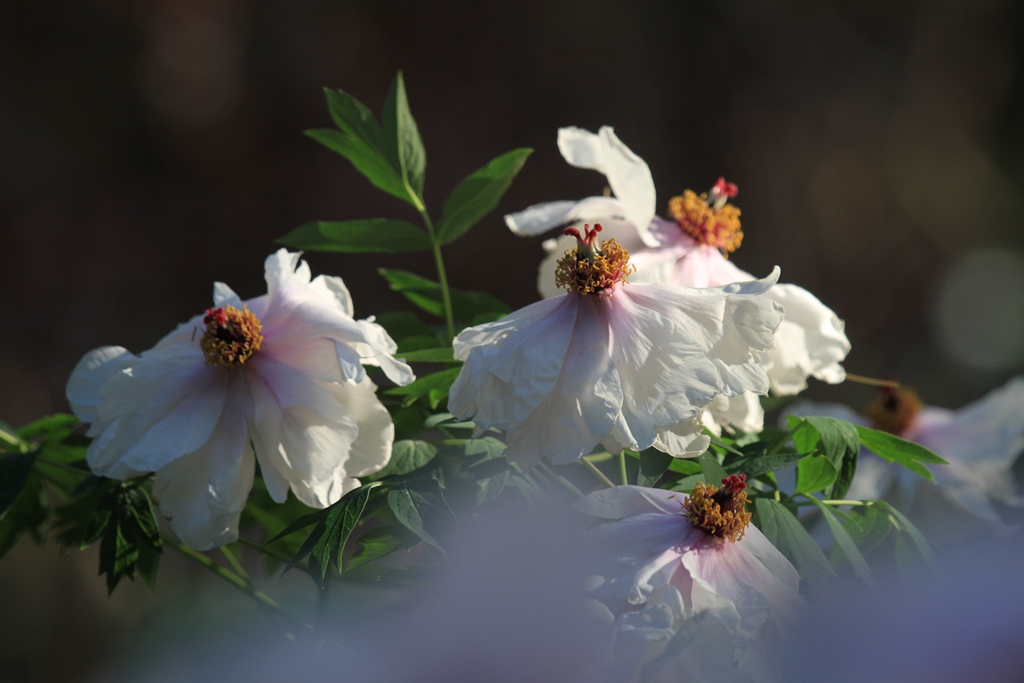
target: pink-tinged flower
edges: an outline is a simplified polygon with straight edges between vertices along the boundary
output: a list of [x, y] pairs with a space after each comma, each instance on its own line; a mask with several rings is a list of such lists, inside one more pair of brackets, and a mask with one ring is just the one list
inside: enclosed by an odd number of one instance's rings
[[1017, 490], [1013, 467], [1024, 448], [1024, 377], [1016, 377], [999, 389], [956, 411], [924, 405], [915, 392], [906, 388], [883, 389], [865, 416], [842, 404], [800, 402], [787, 409], [790, 414], [830, 416], [889, 432], [927, 447], [949, 462], [931, 469], [938, 486], [933, 485], [897, 464], [891, 464], [868, 452], [862, 452], [855, 477], [847, 496], [852, 499], [869, 500], [890, 496], [900, 508], [912, 513], [918, 503], [925, 504], [933, 491], [938, 491], [947, 502], [998, 529], [1007, 528], [992, 501], [1010, 505], [1023, 505], [1024, 501]]
[[[741, 245], [740, 210], [727, 202], [739, 192], [737, 187], [721, 178], [709, 192], [702, 195], [689, 191], [669, 201], [670, 221], [655, 215], [656, 194], [648, 166], [616, 137], [607, 126], [596, 135], [577, 128], [559, 129], [558, 144], [566, 160], [574, 166], [594, 169], [604, 173], [616, 197], [593, 197], [577, 202], [551, 202], [506, 216], [506, 222], [517, 235], [536, 235], [558, 225], [601, 222], [608, 237], [613, 237], [630, 252], [636, 272], [630, 279], [636, 283], [666, 283], [698, 288], [719, 286], [755, 279], [728, 260], [726, 255]], [[774, 348], [764, 356], [773, 394], [794, 395], [806, 388], [809, 375], [832, 384], [846, 379], [841, 363], [850, 350], [842, 319], [806, 290], [795, 285], [779, 284], [765, 295], [783, 306], [786, 316], [778, 331]], [[724, 424], [743, 431], [761, 431], [764, 414], [755, 396], [719, 401], [709, 409], [712, 429]], [[551, 275], [555, 264], [572, 241], [561, 237], [543, 242], [548, 255], [539, 268], [538, 287], [542, 297], [554, 297], [560, 292]]]
[[392, 357], [397, 347], [384, 330], [371, 320], [354, 320], [351, 298], [341, 279], [322, 275], [312, 280], [309, 267], [298, 255], [282, 249], [265, 259], [267, 294], [244, 302], [224, 283], [214, 284], [214, 308], [187, 321], [138, 357], [121, 347], [103, 347], [86, 354], [73, 371], [67, 386], [68, 401], [79, 419], [90, 424], [87, 460], [94, 473], [120, 480], [155, 471], [154, 495], [178, 536], [188, 545], [202, 550], [236, 540], [239, 517], [252, 484], [256, 459], [272, 499], [284, 503], [289, 487], [299, 500], [312, 507], [325, 507], [359, 484], [357, 478], [378, 470], [389, 461], [394, 430], [389, 414], [374, 394], [376, 388], [363, 369], [364, 364], [379, 365], [391, 380], [402, 385], [415, 379], [408, 366]]
[[624, 281], [630, 269], [628, 254], [613, 240], [598, 243], [599, 226], [575, 233], [579, 246], [561, 259], [556, 277], [567, 294], [535, 303], [496, 322], [468, 328], [454, 340], [454, 356], [466, 362], [451, 389], [448, 408], [460, 418], [474, 420], [480, 429], [497, 428], [507, 432], [508, 456], [529, 465], [546, 456], [556, 463], [572, 462], [602, 443], [610, 452], [654, 446], [678, 457], [697, 455], [707, 447], [708, 437], [702, 434], [701, 413], [716, 396], [768, 391], [768, 382], [759, 354], [771, 348], [773, 334], [781, 319], [781, 310], [763, 295], [778, 278], [778, 269], [767, 279], [701, 291], [667, 285], [631, 285]]
[[[746, 507], [745, 476], [731, 475], [718, 487], [699, 484], [691, 495], [633, 486], [620, 486], [591, 493], [575, 502], [574, 507], [585, 514], [615, 521], [594, 530], [596, 549], [607, 562], [598, 568], [590, 592], [618, 613], [619, 657], [631, 652], [643, 663], [662, 656], [654, 668], [662, 672], [656, 680], [685, 680], [679, 667], [688, 663], [702, 671], [738, 677], [741, 670], [750, 673], [754, 662], [766, 663], [767, 639], [779, 636], [802, 601], [798, 594], [799, 577], [794, 567], [751, 523]], [[668, 647], [673, 638], [687, 629], [686, 638], [702, 646]], [[734, 680], [711, 676], [707, 680]]]

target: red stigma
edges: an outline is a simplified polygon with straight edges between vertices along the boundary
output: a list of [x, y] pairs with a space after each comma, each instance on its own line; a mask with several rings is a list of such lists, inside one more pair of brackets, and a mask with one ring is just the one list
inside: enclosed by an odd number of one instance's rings
[[738, 185], [731, 183], [727, 183], [723, 177], [719, 177], [712, 189], [712, 193], [717, 196], [734, 197], [738, 194]]
[[574, 227], [566, 228], [563, 234], [575, 237], [581, 245], [592, 247], [597, 237], [597, 233], [601, 232], [603, 228], [600, 224], [595, 224], [593, 229], [589, 228], [589, 224], [584, 224], [584, 233], [582, 236], [578, 229]]
[[737, 495], [747, 488], [745, 481], [746, 479], [746, 474], [734, 475], [736, 474], [727, 477], [721, 480], [722, 484], [721, 491], [733, 496]]
[[227, 320], [227, 316], [223, 307], [205, 310], [206, 314], [202, 322], [207, 325], [213, 322], [219, 326], [226, 326]]

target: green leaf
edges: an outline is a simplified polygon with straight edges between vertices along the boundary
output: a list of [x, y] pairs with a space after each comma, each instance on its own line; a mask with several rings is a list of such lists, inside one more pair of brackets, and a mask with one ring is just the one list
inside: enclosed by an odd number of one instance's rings
[[15, 502], [27, 482], [35, 461], [37, 453], [13, 453], [0, 457], [0, 516]]
[[725, 470], [710, 451], [706, 451], [699, 456], [698, 461], [707, 482], [717, 487], [721, 487], [721, 481], [728, 476]]
[[387, 501], [397, 521], [403, 525], [420, 539], [444, 553], [442, 546], [437, 538], [439, 536], [446, 542], [450, 540], [457, 522], [446, 502], [437, 481], [429, 477], [422, 477], [417, 479], [399, 482], [388, 492]]
[[782, 469], [789, 466], [805, 457], [807, 453], [782, 452], [769, 455], [764, 455], [749, 457], [737, 460], [730, 460], [725, 463], [725, 471], [729, 474], [736, 474], [745, 473], [751, 479], [755, 477]]
[[883, 509], [891, 515], [895, 520], [901, 535], [905, 535], [907, 540], [916, 549], [918, 554], [925, 560], [927, 564], [932, 565], [936, 564], [936, 558], [930, 544], [913, 523], [895, 508], [889, 504], [883, 501], [877, 501], [873, 504]]
[[640, 464], [637, 482], [639, 486], [653, 486], [664, 474], [669, 468], [675, 458], [668, 454], [653, 448], [648, 448], [636, 454], [633, 452], [628, 452], [629, 454], [639, 458]]
[[455, 189], [445, 202], [440, 220], [437, 226], [437, 238], [441, 244], [447, 244], [461, 236], [495, 208], [533, 150], [524, 148], [513, 150], [495, 158], [462, 181]]
[[887, 514], [874, 505], [857, 508], [848, 515], [845, 526], [863, 554], [867, 554], [887, 538], [893, 528]]
[[837, 513], [829, 506], [814, 498], [809, 499], [820, 509], [836, 541], [838, 547], [854, 569], [855, 574], [871, 586], [876, 586], [870, 569], [855, 541], [844, 526]]
[[42, 437], [47, 441], [58, 441], [66, 437], [76, 427], [80, 424], [75, 415], [59, 413], [48, 416], [22, 427], [17, 430], [18, 436], [23, 440], [27, 441]]
[[[444, 317], [441, 289], [439, 284], [409, 272], [395, 269], [379, 269], [379, 273], [385, 278], [392, 290], [402, 293], [407, 299], [425, 311], [439, 317]], [[471, 321], [480, 316], [506, 315], [511, 310], [503, 303], [483, 292], [473, 292], [451, 289], [453, 313], [458, 319]]]
[[947, 461], [928, 449], [916, 443], [902, 439], [889, 433], [864, 427], [856, 426], [860, 444], [877, 455], [891, 463], [895, 462], [935, 484], [934, 477], [930, 470], [920, 463], [948, 464]]
[[382, 112], [382, 126], [385, 149], [392, 166], [397, 170], [407, 186], [422, 203], [426, 155], [418, 129], [409, 106], [402, 73], [398, 72], [387, 97]]
[[30, 476], [15, 499], [0, 516], [0, 557], [4, 556], [13, 548], [24, 533], [29, 533], [37, 543], [42, 544], [46, 535], [49, 512], [46, 506], [46, 493], [42, 482], [38, 476]]
[[400, 440], [393, 443], [391, 459], [388, 464], [381, 470], [372, 475], [374, 479], [380, 479], [387, 476], [397, 475], [404, 476], [430, 463], [437, 455], [437, 448], [432, 444], [425, 441], [415, 440]]
[[820, 491], [832, 485], [836, 480], [839, 474], [838, 470], [827, 457], [821, 455], [800, 459], [797, 468], [797, 475], [796, 492], [810, 497], [810, 494]]
[[323, 511], [306, 514], [288, 524], [284, 529], [262, 544], [263, 548], [297, 531], [322, 521], [325, 515]]
[[408, 385], [389, 389], [385, 393], [389, 395], [402, 397], [402, 405], [407, 406], [423, 396], [429, 396], [432, 408], [436, 407], [438, 403], [448, 392], [452, 384], [460, 372], [460, 368], [451, 368], [422, 377]]
[[339, 574], [343, 569], [343, 554], [346, 542], [359, 520], [367, 504], [372, 490], [381, 485], [375, 481], [361, 486], [345, 494], [338, 502], [329, 507], [326, 516], [321, 522], [325, 530], [312, 549], [312, 556], [316, 559], [320, 569], [320, 580], [324, 579], [328, 568], [332, 563], [338, 568]]
[[757, 498], [755, 503], [760, 529], [769, 540], [784, 554], [792, 560], [803, 577], [815, 579], [827, 575], [834, 575], [834, 571], [819, 546], [789, 510], [778, 501], [763, 496]]
[[371, 529], [358, 538], [356, 549], [349, 558], [346, 571], [351, 572], [359, 567], [382, 557], [402, 548], [409, 547], [420, 540], [401, 524], [393, 523]]
[[276, 242], [298, 249], [317, 251], [352, 253], [393, 253], [430, 250], [432, 246], [426, 233], [412, 224], [402, 220], [379, 218], [335, 222], [321, 221], [307, 223], [296, 228]]
[[406, 362], [462, 362], [454, 359], [452, 347], [433, 348], [406, 352], [396, 355]]
[[805, 418], [790, 416], [788, 420], [791, 429], [795, 429], [793, 439], [797, 450], [801, 452], [817, 451], [827, 457], [837, 469], [839, 474], [835, 482], [824, 494], [827, 498], [842, 498], [849, 489], [855, 475], [860, 446], [857, 428], [849, 422], [835, 418], [814, 416]]
[[331, 129], [313, 129], [304, 131], [306, 135], [349, 160], [357, 170], [362, 174], [376, 187], [416, 207], [417, 205], [402, 181], [400, 174], [390, 164], [384, 154], [361, 140]]

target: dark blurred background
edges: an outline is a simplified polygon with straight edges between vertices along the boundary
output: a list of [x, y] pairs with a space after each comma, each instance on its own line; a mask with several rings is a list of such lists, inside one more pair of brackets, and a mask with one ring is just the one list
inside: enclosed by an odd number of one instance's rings
[[[515, 3], [184, 0], [19, 0], [0, 4], [0, 227], [4, 252], [0, 326], [0, 419], [16, 425], [67, 407], [62, 387], [81, 354], [103, 344], [120, 344], [138, 353], [209, 304], [212, 281], [225, 280], [245, 298], [263, 293], [262, 262], [280, 236], [304, 222], [385, 216], [417, 219], [409, 207], [372, 187], [348, 162], [301, 134], [304, 129], [330, 126], [321, 86], [342, 87], [378, 112], [396, 71], [401, 69], [428, 154], [426, 199], [435, 217], [454, 184], [494, 156], [521, 145], [537, 149], [495, 213], [444, 252], [454, 287], [488, 290], [516, 307], [532, 302], [541, 241], [513, 237], [500, 215], [540, 201], [583, 198], [604, 188], [600, 175], [567, 167], [554, 145], [558, 126], [614, 126], [621, 139], [650, 164], [658, 189], [659, 210], [682, 189], [706, 190], [720, 174], [739, 184], [745, 239], [733, 261], [759, 276], [778, 263], [786, 280], [810, 289], [845, 319], [853, 348], [845, 367], [865, 376], [897, 374], [929, 403], [957, 408], [1024, 369], [1024, 75], [1021, 70], [1024, 6], [1014, 0], [873, 0], [615, 3], [608, 0]], [[90, 651], [97, 662], [120, 645], [153, 601], [142, 587], [130, 586], [106, 603], [91, 555], [57, 556], [26, 541], [0, 567], [0, 632], [16, 630], [20, 639], [0, 645], [0, 680], [77, 680], [44, 654], [58, 640], [68, 653]], [[427, 254], [376, 257], [308, 254], [314, 273], [340, 274], [353, 292], [358, 317], [408, 307], [374, 272], [381, 265], [435, 275]], [[811, 387], [810, 397], [863, 405], [873, 390], [849, 384]], [[32, 610], [35, 627], [13, 626], [9, 616]], [[61, 577], [50, 592], [40, 576]]]

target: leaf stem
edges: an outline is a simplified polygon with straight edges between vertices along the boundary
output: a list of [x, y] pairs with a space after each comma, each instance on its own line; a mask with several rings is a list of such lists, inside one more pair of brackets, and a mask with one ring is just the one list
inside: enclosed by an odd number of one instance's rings
[[449, 341], [455, 338], [455, 330], [451, 296], [441, 252], [441, 245], [437, 239], [433, 224], [424, 206], [420, 205], [418, 207], [422, 218], [427, 229], [428, 235], [432, 245], [438, 274], [438, 279], [441, 289], [442, 299]]
[[221, 553], [227, 561], [233, 570], [239, 577], [243, 579], [251, 586], [251, 580], [235, 555], [226, 544], [219, 547]]
[[240, 536], [239, 535], [238, 541], [244, 545], [248, 546], [275, 559], [286, 563], [290, 561], [290, 557], [276, 550], [266, 547], [259, 543], [250, 539]]
[[583, 493], [571, 482], [563, 476], [555, 471], [545, 463], [541, 462], [539, 466], [541, 470], [545, 471], [548, 475], [578, 498], [583, 496]]
[[604, 483], [610, 488], [614, 488], [615, 484], [597, 467], [584, 456], [580, 461], [587, 467]]
[[161, 536], [163, 543], [177, 550], [184, 555], [195, 561], [236, 588], [249, 596], [260, 604], [268, 608], [278, 615], [287, 619], [292, 619], [278, 603], [264, 593], [258, 590], [247, 580], [219, 565], [205, 555], [167, 536]]
[[629, 485], [628, 473], [627, 472], [625, 451], [620, 451], [618, 455], [618, 461], [621, 481], [622, 485]]

